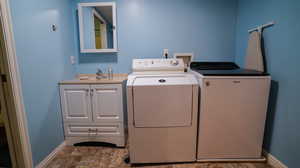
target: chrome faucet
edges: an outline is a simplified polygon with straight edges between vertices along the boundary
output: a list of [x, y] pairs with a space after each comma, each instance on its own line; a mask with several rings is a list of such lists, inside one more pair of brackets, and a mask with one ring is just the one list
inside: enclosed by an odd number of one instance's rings
[[101, 79], [105, 78], [105, 77], [102, 70], [99, 68], [98, 67], [96, 74], [96, 79], [99, 79], [97, 80]]

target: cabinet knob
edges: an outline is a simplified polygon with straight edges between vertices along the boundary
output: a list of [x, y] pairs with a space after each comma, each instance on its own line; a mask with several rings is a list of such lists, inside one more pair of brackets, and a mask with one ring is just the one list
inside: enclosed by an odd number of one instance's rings
[[92, 95], [93, 97], [94, 89], [91, 89], [90, 93], [91, 97]]
[[159, 82], [161, 83], [165, 83], [167, 81], [164, 79], [160, 79]]
[[98, 128], [94, 129], [91, 129], [91, 131], [92, 135], [97, 136], [98, 134]]
[[210, 86], [210, 82], [208, 81], [206, 81], [205, 84], [207, 87]]

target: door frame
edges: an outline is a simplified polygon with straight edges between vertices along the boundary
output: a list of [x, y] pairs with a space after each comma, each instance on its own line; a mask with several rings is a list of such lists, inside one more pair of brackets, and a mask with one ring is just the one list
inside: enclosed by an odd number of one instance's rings
[[6, 107], [11, 112], [5, 114], [8, 118], [9, 129], [10, 128], [15, 131], [10, 131], [13, 144], [14, 144], [14, 149], [16, 152], [15, 158], [19, 167], [32, 168], [33, 166], [32, 154], [30, 141], [27, 124], [27, 120], [23, 98], [22, 92], [21, 81], [16, 53], [12, 22], [10, 8], [9, 4], [9, 0], [0, 0], [0, 13], [1, 25], [3, 30], [4, 50], [5, 55], [3, 53], [4, 61], [4, 69], [7, 80], [5, 84], [7, 87], [7, 91], [5, 95], [5, 99], [8, 102]]

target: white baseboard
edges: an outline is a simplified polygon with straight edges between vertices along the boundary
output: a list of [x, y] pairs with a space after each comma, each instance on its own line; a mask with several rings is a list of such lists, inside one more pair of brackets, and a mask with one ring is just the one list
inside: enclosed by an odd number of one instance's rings
[[34, 168], [46, 168], [51, 161], [53, 160], [57, 153], [63, 149], [66, 144], [64, 141], [62, 144], [61, 144], [57, 147], [43, 160]]
[[266, 151], [267, 150], [263, 150], [263, 153], [267, 160], [267, 163], [275, 168], [287, 168], [289, 167], [284, 164], [274, 156]]

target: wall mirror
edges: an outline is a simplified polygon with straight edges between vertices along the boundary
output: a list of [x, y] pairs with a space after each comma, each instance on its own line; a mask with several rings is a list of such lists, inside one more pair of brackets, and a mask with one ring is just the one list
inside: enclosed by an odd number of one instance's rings
[[117, 52], [117, 38], [116, 25], [117, 27], [116, 20], [116, 4], [113, 2], [98, 2], [96, 3], [79, 3], [78, 6], [79, 25], [80, 43], [80, 49], [82, 53], [100, 53]]

